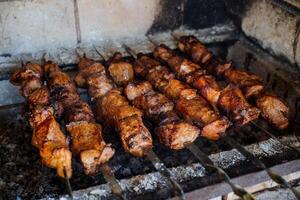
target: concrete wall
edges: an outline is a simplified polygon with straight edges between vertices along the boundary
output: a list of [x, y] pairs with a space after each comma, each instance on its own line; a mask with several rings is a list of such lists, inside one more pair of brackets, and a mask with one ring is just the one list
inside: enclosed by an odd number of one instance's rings
[[285, 59], [296, 66], [300, 69], [300, 19], [300, 0], [286, 0], [280, 3], [269, 1], [271, 0], [228, 0], [228, 10], [239, 16], [242, 30], [246, 35], [254, 39], [265, 49], [277, 56]]
[[20, 1], [0, 1], [0, 54], [7, 54], [34, 53], [40, 51], [48, 51], [62, 47], [67, 48], [73, 48], [77, 45], [78, 39], [81, 39], [83, 45], [92, 42], [96, 43], [102, 40], [113, 39], [123, 37], [144, 35], [151, 26], [158, 12], [160, 11], [159, 0], [77, 0], [77, 2], [80, 30], [75, 25], [76, 19], [74, 10], [74, 0], [32, 0]]

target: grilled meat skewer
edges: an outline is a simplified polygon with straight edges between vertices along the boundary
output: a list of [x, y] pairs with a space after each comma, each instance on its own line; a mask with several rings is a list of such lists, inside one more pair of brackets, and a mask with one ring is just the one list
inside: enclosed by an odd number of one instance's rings
[[111, 79], [107, 76], [103, 65], [85, 57], [81, 57], [78, 65], [80, 69], [80, 71], [76, 77], [75, 80], [78, 85], [83, 87], [87, 85], [89, 94], [94, 102], [95, 101], [97, 108], [96, 113], [98, 120], [100, 120], [104, 123], [115, 127], [119, 133], [122, 143], [124, 149], [135, 156], [144, 156], [147, 149], [152, 149], [152, 138], [150, 133], [143, 123], [142, 118], [142, 111], [129, 105], [128, 101], [121, 95], [121, 91], [116, 87]]
[[185, 119], [190, 122], [198, 125], [202, 128], [201, 135], [209, 139], [216, 140], [220, 138], [224, 134], [226, 130], [230, 125], [230, 123], [226, 117], [222, 117], [214, 111], [207, 101], [197, 94], [196, 90], [192, 89], [186, 84], [174, 78], [174, 74], [171, 73], [167, 67], [161, 66], [159, 62], [143, 54], [139, 54], [137, 59], [134, 63], [134, 70], [137, 76], [144, 78], [152, 84], [153, 86], [175, 102], [175, 108], [178, 113]]
[[44, 66], [44, 72], [46, 76], [51, 98], [56, 109], [58, 116], [63, 116], [67, 131], [72, 136], [72, 148], [73, 152], [80, 155], [80, 160], [83, 166], [85, 174], [89, 175], [96, 174], [97, 171], [100, 165], [111, 159], [115, 151], [111, 146], [111, 144], [106, 144], [102, 136], [102, 129], [101, 125], [95, 122], [93, 113], [89, 105], [85, 102], [81, 101], [75, 85], [68, 75], [60, 69], [58, 65], [50, 61], [47, 61]]
[[198, 65], [190, 61], [175, 54], [171, 49], [166, 46], [162, 44], [157, 46], [154, 50], [154, 56], [158, 59], [168, 64], [169, 67], [174, 71], [175, 71], [179, 78], [184, 79], [188, 83], [196, 88], [206, 99], [210, 104], [215, 105], [221, 109], [237, 126], [241, 126], [245, 124], [258, 118], [260, 113], [258, 109], [254, 107], [249, 104], [239, 88], [231, 84], [230, 84], [221, 91], [221, 88], [212, 76], [206, 75], [204, 70]]
[[218, 59], [213, 56], [208, 50], [196, 37], [192, 36], [184, 36], [179, 39], [178, 46], [180, 50], [190, 56], [194, 62], [198, 63], [211, 73], [216, 75], [219, 78], [224, 78], [228, 82], [238, 86], [243, 92], [246, 98], [254, 98], [256, 102], [256, 106], [262, 111], [262, 115], [268, 122], [274, 126], [279, 129], [283, 129], [287, 128], [289, 124], [288, 120], [289, 112], [289, 108], [285, 102], [274, 95], [265, 92], [265, 88], [260, 77], [252, 73], [235, 69], [231, 63], [225, 63]]
[[167, 97], [160, 93], [153, 90], [151, 84], [148, 82], [133, 83], [135, 82], [128, 83], [134, 79], [133, 66], [127, 61], [123, 59], [121, 53], [115, 53], [113, 57], [110, 57], [108, 70], [112, 78], [117, 84], [117, 85], [125, 87], [124, 89], [124, 93], [128, 100], [137, 108], [141, 109], [144, 113], [145, 117], [157, 125], [155, 129], [155, 132], [158, 136], [161, 143], [172, 149], [176, 149], [176, 150], [184, 148], [189, 144], [193, 143], [199, 135], [200, 130], [196, 127], [188, 123], [181, 120], [174, 111], [174, 104]]
[[57, 175], [63, 178], [68, 178], [72, 177], [71, 160], [72, 155], [68, 146], [67, 140], [60, 127], [59, 123], [55, 120], [53, 108], [49, 106], [49, 90], [43, 86], [42, 81], [43, 70], [38, 64], [28, 63], [11, 75], [10, 83], [21, 87], [20, 91], [23, 97], [27, 100], [27, 104], [29, 108], [29, 121], [33, 130], [32, 141], [32, 145], [39, 149], [39, 151], [43, 164], [49, 167], [57, 170]]

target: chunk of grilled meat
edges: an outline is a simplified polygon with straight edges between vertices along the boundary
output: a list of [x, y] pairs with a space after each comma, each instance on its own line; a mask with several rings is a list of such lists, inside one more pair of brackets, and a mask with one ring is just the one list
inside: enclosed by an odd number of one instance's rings
[[212, 76], [208, 75], [201, 75], [203, 76], [198, 76], [198, 78], [195, 78], [195, 82], [193, 84], [194, 87], [200, 92], [202, 96], [208, 100], [212, 105], [217, 105], [218, 100], [221, 92], [221, 89], [219, 85]]
[[143, 82], [139, 83], [131, 83], [126, 86], [125, 91], [127, 98], [131, 100], [134, 106], [144, 111], [146, 117], [154, 123], [157, 124], [155, 131], [161, 143], [172, 149], [180, 149], [185, 148], [185, 146], [195, 141], [199, 134], [200, 130], [196, 127], [192, 125], [181, 120], [173, 110], [174, 104], [167, 98], [162, 94], [153, 90], [151, 84], [148, 82]]
[[106, 144], [102, 136], [102, 129], [101, 125], [93, 122], [83, 121], [75, 121], [70, 123], [66, 126], [69, 133], [72, 137], [72, 148], [74, 152], [80, 154], [80, 160], [84, 168], [85, 174], [94, 175], [97, 171], [99, 166], [104, 163], [110, 160], [116, 151], [111, 147], [111, 144]]
[[[135, 156], [142, 156], [146, 154], [144, 153], [153, 147], [152, 138], [150, 133], [143, 123], [142, 118], [142, 113], [140, 110], [133, 107], [128, 104], [127, 100], [123, 97], [118, 89], [115, 89], [115, 86], [112, 80], [106, 75], [105, 71], [98, 72], [94, 73], [88, 70], [90, 67], [89, 63], [94, 63], [90, 60], [81, 60], [80, 65], [81, 70], [87, 70], [86, 76], [81, 76], [85, 79], [89, 92], [89, 94], [96, 104], [96, 111], [97, 119], [102, 121], [106, 124], [110, 125], [115, 127], [119, 133], [124, 149]], [[129, 81], [133, 78], [124, 77], [120, 76], [118, 69], [115, 70], [113, 66], [112, 75], [116, 75], [119, 83], [122, 85]], [[119, 62], [118, 54], [116, 54], [113, 60], [109, 61], [113, 64], [115, 62]], [[118, 79], [120, 77], [122, 79]]]
[[71, 153], [68, 148], [68, 146], [65, 135], [63, 133], [60, 128], [60, 126], [53, 116], [52, 113], [42, 121], [38, 126], [33, 128], [32, 145], [39, 149], [43, 164], [51, 168], [56, 168], [57, 174], [61, 177], [65, 177], [64, 173], [64, 169], [66, 170], [66, 174], [69, 179], [72, 175], [71, 164]]
[[224, 134], [226, 130], [230, 125], [230, 122], [225, 118], [220, 117], [210, 106], [204, 99], [195, 92], [195, 90], [191, 90], [189, 86], [178, 80], [174, 79], [174, 75], [165, 67], [154, 65], [150, 65], [152, 64], [148, 61], [152, 58], [143, 59], [139, 59], [135, 62], [134, 67], [138, 67], [143, 64], [147, 66], [148, 72], [146, 78], [154, 87], [162, 92], [169, 98], [174, 100], [176, 104], [175, 108], [179, 114], [187, 120], [196, 124], [204, 128], [203, 129], [201, 135], [210, 139], [216, 140]]
[[178, 43], [178, 48], [183, 52], [187, 54], [191, 57], [194, 62], [204, 64], [211, 60], [212, 56], [213, 57], [212, 53], [208, 51], [208, 50], [196, 37], [192, 36], [181, 36]]
[[73, 152], [80, 155], [80, 160], [83, 166], [85, 174], [91, 175], [96, 174], [99, 166], [111, 159], [115, 152], [111, 145], [104, 142], [102, 135], [102, 130], [101, 125], [95, 123], [93, 112], [88, 104], [81, 100], [74, 84], [68, 75], [60, 70], [58, 66], [50, 62], [47, 62], [44, 70], [47, 74], [48, 83], [48, 87], [51, 88], [51, 96], [55, 104], [58, 104], [64, 116], [67, 130], [72, 138], [72, 148]]
[[288, 119], [289, 115], [289, 107], [281, 100], [277, 97], [273, 95], [269, 94], [264, 94], [262, 95], [256, 99], [256, 102], [258, 107], [262, 112], [263, 117], [271, 124], [279, 129], [284, 129], [288, 127], [289, 123]]
[[260, 110], [255, 107], [252, 107], [246, 100], [240, 89], [236, 86], [230, 84], [224, 89], [223, 89], [218, 100], [218, 106], [226, 113], [227, 113], [231, 120], [235, 121], [235, 122], [237, 126], [241, 126], [245, 124], [258, 118], [260, 114]]
[[43, 73], [42, 68], [38, 64], [28, 63], [11, 76], [11, 82], [15, 85], [21, 85], [21, 94], [26, 98], [30, 111], [28, 119], [33, 130], [32, 141], [32, 145], [39, 149], [39, 151], [43, 164], [49, 167], [57, 170], [57, 174], [61, 177], [65, 177], [64, 171], [66, 171], [66, 175], [69, 179], [72, 175], [71, 162], [71, 153], [68, 148], [68, 144], [66, 138], [61, 130], [59, 125], [53, 116], [53, 109], [48, 106], [49, 102], [49, 91], [43, 85], [41, 80]]
[[143, 123], [142, 118], [142, 113], [140, 110], [129, 105], [127, 101], [121, 94], [122, 93], [118, 90], [115, 89], [110, 91], [103, 97], [97, 100], [98, 109], [99, 109], [98, 113], [101, 113], [102, 118], [109, 124], [113, 124], [117, 129], [120, 135], [122, 143], [124, 149], [129, 152], [135, 156], [144, 156], [146, 151], [152, 148], [152, 138], [150, 133]]
[[86, 121], [87, 122], [94, 122], [94, 116], [91, 107], [85, 102], [80, 100], [74, 104], [69, 109], [65, 111], [64, 119], [66, 124], [68, 124], [74, 122]]
[[[272, 99], [268, 94], [264, 99], [264, 87], [261, 78], [254, 74], [249, 72], [241, 71], [234, 69], [231, 63], [225, 63], [218, 59], [212, 56], [212, 55], [196, 37], [192, 36], [183, 36], [178, 43], [178, 46], [181, 51], [187, 54], [191, 57], [193, 61], [199, 64], [204, 64], [208, 72], [216, 74], [219, 77], [225, 77], [227, 81], [232, 84], [237, 85], [242, 91], [246, 98], [250, 98], [254, 97], [256, 101], [256, 105], [261, 109], [263, 117], [272, 124], [278, 128], [281, 129], [288, 126], [286, 122], [288, 123], [288, 108], [283, 109], [287, 112], [283, 115], [278, 112], [278, 109], [273, 106], [273, 105], [277, 105], [282, 108], [286, 107], [282, 100], [272, 95]], [[262, 103], [262, 101], [268, 99], [267, 101], [273, 102], [272, 105], [266, 106], [267, 105]], [[208, 59], [204, 61], [201, 58], [200, 60], [198, 55], [202, 55], [200, 57], [207, 55]]]
[[[86, 87], [86, 82], [87, 78], [93, 74], [102, 73], [106, 72], [102, 64], [96, 62], [83, 69], [76, 75], [75, 79], [75, 83], [76, 81], [77, 86], [84, 88]], [[80, 62], [85, 62], [82, 58]], [[83, 63], [79, 64], [79, 65], [83, 66], [84, 65]], [[87, 63], [89, 63], [88, 61]]]
[[129, 83], [133, 81], [134, 77], [134, 73], [133, 68], [131, 64], [127, 62], [122, 59], [122, 55], [118, 52], [114, 54], [114, 56], [110, 59], [109, 64], [108, 71], [114, 82], [119, 86], [125, 86]]
[[243, 92], [246, 98], [250, 98], [250, 97], [258, 95], [263, 91], [264, 87], [262, 81], [262, 79], [256, 75], [253, 74], [245, 71], [241, 71], [233, 69], [229, 69], [231, 70], [227, 70], [224, 74], [226, 78], [228, 81], [229, 82], [238, 86]]
[[32, 63], [28, 63], [20, 69], [15, 71], [10, 77], [10, 82], [15, 85], [19, 85], [17, 86], [23, 85], [25, 81], [28, 81], [34, 77], [38, 78], [40, 80], [42, 77], [43, 71], [39, 64]]

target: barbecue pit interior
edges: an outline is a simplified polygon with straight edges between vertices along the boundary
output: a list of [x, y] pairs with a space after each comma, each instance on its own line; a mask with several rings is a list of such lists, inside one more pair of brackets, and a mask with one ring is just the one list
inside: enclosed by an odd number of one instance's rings
[[[230, 180], [257, 199], [295, 199], [300, 186], [299, 136], [300, 132], [300, 47], [298, 41], [300, 34], [300, 3], [291, 0], [271, 1], [166, 0], [144, 1], [132, 0], [86, 1], [80, 0], [20, 1], [5, 1], [0, 1], [0, 119], [0, 166], [0, 199], [45, 199], [70, 198], [70, 189], [74, 199], [159, 199], [178, 198], [184, 196], [188, 199], [239, 199], [226, 181]], [[226, 179], [214, 169], [210, 170], [193, 154], [196, 147], [231, 178]], [[275, 183], [263, 168], [269, 168], [284, 179], [296, 192]], [[107, 177], [110, 172], [118, 182], [114, 191], [111, 185], [113, 176]], [[246, 149], [251, 156], [246, 158], [238, 148]], [[156, 154], [159, 159], [154, 161]]]

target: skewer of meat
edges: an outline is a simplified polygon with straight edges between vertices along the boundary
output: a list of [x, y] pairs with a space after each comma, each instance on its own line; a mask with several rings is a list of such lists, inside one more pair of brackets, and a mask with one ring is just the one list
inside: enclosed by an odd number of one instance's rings
[[47, 85], [50, 91], [50, 96], [52, 101], [56, 108], [55, 113], [59, 116], [63, 115], [66, 128], [72, 139], [72, 149], [74, 153], [79, 154], [80, 160], [83, 166], [85, 174], [90, 175], [96, 174], [100, 165], [111, 159], [115, 152], [115, 151], [111, 146], [111, 144], [106, 144], [102, 136], [102, 126], [95, 122], [94, 116], [92, 110], [88, 104], [80, 99], [80, 97], [75, 85], [68, 75], [60, 69], [58, 65], [48, 60], [44, 65], [44, 71], [47, 81]]
[[[143, 109], [148, 117], [153, 121], [158, 124], [156, 129], [160, 129], [161, 125], [159, 125], [167, 120], [167, 122], [172, 121], [172, 118], [178, 119], [178, 117], [175, 113], [171, 115], [163, 114], [171, 111], [164, 110], [167, 108], [171, 109], [170, 103], [172, 103], [164, 94], [154, 91], [150, 82], [147, 81], [139, 83], [135, 82], [130, 83], [125, 87], [124, 92], [129, 100], [133, 101], [133, 104]], [[249, 197], [251, 200], [251, 195], [245, 190], [239, 186], [232, 183], [230, 177], [223, 170], [213, 163], [214, 162], [194, 144], [190, 141], [188, 145], [184, 146], [188, 149], [195, 155], [207, 170], [214, 170], [218, 172], [232, 188], [234, 192], [238, 195], [243, 198]], [[132, 69], [133, 68], [136, 73], [144, 78], [149, 74], [148, 69], [143, 68], [144, 64], [136, 64], [132, 66], [130, 63], [122, 59], [121, 53], [116, 53], [111, 60], [111, 66], [113, 65], [116, 70], [117, 67], [124, 70], [123, 64], [125, 64], [129, 67], [130, 64]], [[159, 78], [157, 79], [152, 79], [152, 83], [156, 81], [161, 84], [163, 80]], [[148, 64], [152, 65], [157, 63], [155, 60], [147, 59], [150, 63]], [[135, 54], [131, 51], [129, 51], [129, 48], [124, 45], [127, 51], [131, 54], [136, 58]], [[173, 134], [174, 136], [171, 138], [179, 137], [183, 137], [178, 134]], [[153, 111], [158, 111], [162, 112], [160, 115], [153, 113]], [[111, 75], [113, 78], [115, 73], [111, 73]], [[187, 129], [187, 125], [183, 126], [183, 128]], [[159, 123], [159, 119], [161, 122]], [[138, 62], [138, 60], [135, 61]]]
[[15, 85], [20, 86], [20, 94], [26, 99], [28, 109], [29, 107], [28, 119], [33, 131], [32, 140], [32, 145], [39, 149], [39, 152], [41, 157], [42, 163], [48, 167], [56, 169], [58, 176], [66, 179], [69, 192], [71, 196], [71, 189], [69, 179], [72, 175], [71, 160], [72, 155], [69, 149], [67, 139], [61, 129], [59, 123], [55, 120], [53, 108], [49, 104], [49, 92], [47, 88], [43, 86], [42, 78], [43, 72], [42, 68], [38, 64], [28, 63], [11, 75], [10, 82]]
[[162, 44], [157, 46], [154, 50], [154, 56], [161, 61], [166, 63], [176, 74], [179, 78], [184, 80], [190, 85], [196, 88], [205, 99], [212, 105], [217, 106], [221, 110], [238, 126], [242, 126], [258, 118], [260, 113], [260, 112], [257, 108], [252, 106], [249, 104], [239, 88], [234, 85], [230, 84], [222, 90], [218, 83], [216, 81], [213, 76], [207, 75], [201, 67], [187, 59], [181, 57], [177, 55], [169, 48], [165, 45]]
[[111, 185], [113, 194], [117, 195], [123, 199], [126, 199], [121, 188], [110, 167], [107, 162], [113, 157], [115, 151], [110, 144], [105, 143], [102, 134], [102, 126], [96, 122], [91, 108], [87, 102], [81, 100], [74, 83], [68, 75], [60, 69], [58, 65], [50, 61], [49, 61], [44, 64], [44, 72], [47, 78], [47, 84], [50, 90], [50, 96], [55, 106], [57, 115], [63, 117], [66, 128], [72, 139], [72, 149], [74, 153], [79, 154], [80, 160], [83, 166], [85, 175], [95, 175], [99, 168], [107, 182]]
[[[198, 91], [205, 96], [207, 100], [211, 100], [215, 98], [209, 98], [208, 95], [210, 93], [205, 93], [206, 87], [209, 87], [210, 89], [218, 91], [217, 83], [212, 76], [207, 76], [206, 74], [199, 75], [198, 71], [204, 71], [196, 69], [201, 67], [186, 59], [182, 58], [178, 56], [170, 49], [164, 45], [156, 45], [154, 52], [154, 56], [158, 58], [162, 61], [167, 63], [176, 73], [180, 77], [184, 78], [186, 82], [194, 85], [194, 87], [198, 88]], [[224, 111], [228, 111], [232, 110], [230, 117], [232, 119], [239, 122], [238, 125], [240, 126], [252, 121], [258, 117], [260, 113], [258, 109], [249, 105], [246, 99], [243, 95], [241, 90], [237, 87], [229, 84], [226, 88], [222, 90], [218, 96], [217, 105]], [[236, 149], [245, 156], [251, 159], [253, 163], [266, 171], [271, 179], [287, 188], [291, 189], [295, 196], [300, 199], [300, 193], [291, 186], [286, 180], [276, 173], [265, 166], [263, 162], [261, 161], [231, 138], [229, 136], [225, 136], [224, 138], [226, 142]], [[233, 117], [236, 116], [246, 119], [246, 120], [241, 121], [245, 123], [240, 123], [240, 118]], [[205, 79], [209, 77], [209, 81], [205, 81], [205, 80]], [[191, 62], [191, 65], [185, 63]], [[185, 74], [186, 71], [189, 71], [189, 73]], [[212, 104], [215, 102], [209, 102]]]
[[[144, 124], [142, 118], [143, 113], [141, 110], [130, 105], [126, 98], [122, 95], [121, 88], [119, 88], [115, 85], [113, 80], [108, 76], [105, 68], [102, 64], [94, 61], [83, 56], [80, 59], [78, 66], [80, 70], [75, 79], [76, 83], [81, 87], [87, 87], [90, 96], [95, 103], [97, 111], [96, 112], [98, 119], [111, 126], [115, 127], [120, 136], [123, 147], [125, 150], [135, 156], [139, 157], [146, 156], [153, 164], [156, 169], [163, 175], [169, 179], [173, 186], [177, 195], [182, 199], [184, 199], [184, 193], [181, 187], [171, 176], [169, 171], [159, 159], [152, 149], [153, 144], [152, 141], [152, 137], [149, 131]], [[133, 73], [128, 69], [128, 65], [124, 65], [124, 69], [120, 69], [129, 72], [124, 74], [117, 70], [116, 73], [121, 76], [119, 83], [124, 84], [132, 80]]]
[[[299, 197], [299, 194], [297, 190], [296, 190], [280, 176], [265, 166], [264, 163], [257, 158], [255, 156], [240, 145], [237, 142], [227, 135], [224, 135], [224, 136], [220, 138], [222, 139], [229, 144], [234, 148], [235, 148], [246, 157], [250, 158], [253, 163], [267, 172], [271, 179], [280, 184], [291, 189], [295, 195], [295, 196]], [[160, 63], [143, 54], [139, 54], [139, 55], [135, 62], [134, 68], [136, 73], [142, 72], [144, 72], [139, 74], [143, 77], [146, 77], [147, 80], [149, 80], [155, 84], [156, 81], [158, 85], [161, 81], [159, 78], [154, 78], [155, 76], [152, 78], [147, 75], [147, 70], [149, 75], [150, 73], [151, 75], [151, 71], [154, 71], [158, 69], [160, 65]], [[135, 55], [133, 51], [128, 47], [126, 49], [131, 55]], [[189, 149], [193, 152], [197, 150]], [[155, 73], [158, 74], [160, 73]]]
[[262, 116], [272, 125], [279, 129], [284, 129], [288, 127], [289, 123], [289, 108], [285, 102], [276, 96], [272, 94], [267, 93], [260, 77], [252, 73], [246, 71], [242, 71], [235, 69], [231, 63], [225, 63], [218, 59], [214, 57], [212, 53], [194, 36], [182, 36], [178, 41], [178, 46], [180, 50], [190, 56], [192, 60], [207, 69], [210, 73], [214, 74], [219, 78], [224, 78], [229, 83], [236, 85], [240, 88], [247, 99], [254, 98], [257, 106], [261, 111]]

